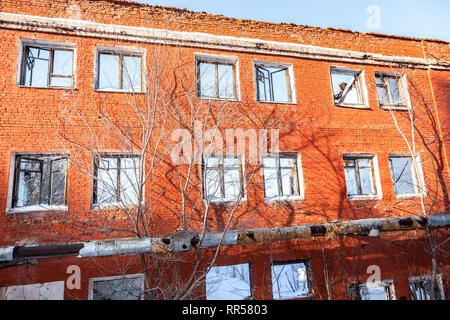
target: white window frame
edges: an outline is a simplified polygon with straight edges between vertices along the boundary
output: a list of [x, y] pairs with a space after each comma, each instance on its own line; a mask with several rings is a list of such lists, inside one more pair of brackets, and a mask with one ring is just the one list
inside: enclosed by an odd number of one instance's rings
[[[97, 92], [125, 93], [136, 94], [141, 94], [146, 92], [146, 69], [147, 51], [144, 49], [133, 47], [129, 47], [119, 46], [115, 47], [101, 46], [96, 46], [94, 51], [94, 63], [93, 86], [93, 90]], [[133, 56], [141, 56], [141, 90], [137, 91], [133, 91], [133, 89], [99, 89], [98, 84], [100, 73], [99, 65], [100, 59], [100, 54], [108, 54], [126, 56], [128, 55]], [[121, 73], [122, 69], [117, 72]]]
[[[75, 89], [76, 87], [76, 78], [77, 72], [76, 68], [77, 64], [77, 45], [73, 43], [63, 42], [59, 42], [43, 40], [35, 39], [20, 39], [19, 47], [18, 62], [17, 67], [16, 84], [18, 87], [27, 88], [50, 89], [62, 89], [60, 90]], [[22, 83], [23, 78], [24, 64], [24, 60], [25, 48], [30, 47], [36, 47], [48, 50], [50, 49], [61, 50], [69, 50], [73, 52], [72, 57], [72, 86], [56, 86], [48, 85], [44, 87], [32, 86], [26, 85]]]
[[[347, 196], [349, 201], [368, 200], [381, 200], [383, 196], [382, 195], [382, 191], [380, 175], [379, 171], [378, 158], [376, 154], [360, 153], [345, 153], [342, 158], [343, 160], [344, 178], [344, 182], [346, 185], [345, 174], [345, 167], [344, 158], [353, 158], [357, 159], [362, 158], [372, 158], [372, 176], [374, 179], [372, 188], [375, 188], [375, 194], [371, 195], [356, 195], [350, 196], [347, 191]], [[346, 187], [347, 189], [347, 184]]]
[[297, 183], [299, 195], [286, 195], [274, 197], [269, 198], [265, 196], [265, 189], [264, 170], [264, 166], [262, 165], [263, 184], [264, 188], [264, 197], [265, 201], [286, 201], [305, 200], [305, 188], [303, 172], [301, 155], [298, 153], [291, 153], [287, 152], [285, 153], [280, 153], [276, 155], [271, 154], [267, 154], [262, 157], [265, 158], [276, 158], [291, 157], [295, 157], [296, 163], [296, 173]]
[[118, 280], [122, 279], [135, 278], [140, 278], [141, 292], [141, 296], [140, 300], [144, 300], [145, 288], [144, 276], [141, 272], [136, 274], [131, 274], [115, 276], [103, 277], [99, 277], [91, 278], [89, 279], [88, 294], [88, 300], [93, 300], [93, 296], [94, 282], [99, 281]]
[[[427, 195], [426, 187], [422, 167], [422, 163], [419, 154], [411, 156], [411, 154], [389, 154], [388, 158], [391, 176], [392, 186], [395, 196], [400, 199], [411, 198], [415, 198], [426, 197]], [[390, 158], [411, 158], [412, 162], [411, 164], [411, 168], [413, 171], [414, 188], [415, 186], [416, 193], [412, 194], [404, 194], [398, 195], [395, 193], [394, 182], [392, 179], [392, 169], [390, 165]], [[416, 165], [418, 173], [416, 169], [414, 165], [414, 161]]]
[[354, 300], [358, 300], [360, 299], [355, 299], [355, 294], [351, 292], [354, 290], [358, 290], [357, 294], [358, 294], [359, 298], [363, 298], [361, 296], [361, 288], [371, 288], [384, 287], [384, 288], [388, 287], [389, 289], [389, 293], [390, 295], [388, 300], [396, 300], [396, 296], [394, 283], [393, 279], [387, 279], [389, 280], [384, 280], [373, 282], [369, 282], [353, 283], [348, 286], [348, 289], [351, 295]]
[[[407, 75], [399, 73], [393, 72], [375, 71], [375, 85], [377, 89], [378, 87], [376, 80], [376, 76], [387, 77], [392, 77], [397, 78], [398, 81], [399, 93], [404, 100], [405, 104], [391, 104], [381, 105], [378, 96], [378, 92], [376, 92], [377, 96], [377, 102], [380, 108], [386, 110], [411, 110], [412, 108], [411, 103], [406, 76]], [[391, 95], [389, 85], [387, 85], [388, 95], [388, 99], [391, 100]]]
[[[272, 261], [271, 264], [271, 276], [273, 272], [272, 269], [275, 266], [286, 265], [297, 264], [301, 263], [304, 264], [306, 271], [308, 289], [308, 293], [304, 296], [291, 297], [287, 298], [277, 298], [274, 296], [271, 297], [275, 300], [286, 300], [301, 299], [305, 299], [313, 296], [312, 275], [310, 260], [311, 259], [298, 259], [300, 260], [278, 261]], [[272, 282], [272, 294], [273, 296], [273, 291], [274, 281], [273, 276], [271, 280]]]
[[[263, 61], [254, 59], [253, 64], [254, 74], [255, 98], [256, 103], [280, 104], [289, 105], [296, 105], [295, 81], [293, 67], [292, 63], [275, 62]], [[290, 93], [290, 101], [258, 101], [258, 92], [257, 71], [257, 67], [265, 67], [274, 68], [287, 69], [287, 73], [289, 78], [288, 89]]]
[[[196, 96], [198, 99], [205, 100], [233, 101], [240, 101], [241, 99], [240, 85], [239, 70], [239, 61], [238, 57], [232, 56], [201, 53], [194, 53], [195, 65], [196, 91]], [[204, 97], [201, 95], [200, 82], [201, 84], [200, 71], [200, 63], [208, 63], [217, 64], [232, 65], [233, 69], [233, 89], [235, 97], [231, 98], [209, 97]]]
[[[69, 179], [69, 155], [64, 153], [54, 152], [12, 152], [11, 155], [8, 182], [7, 200], [6, 207], [6, 213], [9, 214], [19, 213], [36, 212], [50, 212], [54, 211], [63, 212], [68, 211], [68, 192], [67, 194]], [[25, 207], [14, 208], [12, 207], [14, 187], [16, 160], [20, 156], [63, 156], [67, 158], [66, 166], [65, 187], [65, 205], [37, 205]]]
[[[409, 285], [411, 285], [412, 282], [416, 282], [429, 281], [431, 282], [431, 275], [429, 274], [427, 275], [415, 276], [409, 277]], [[436, 276], [437, 284], [438, 284], [441, 297], [441, 300], [445, 300], [446, 299], [445, 296], [444, 288], [443, 287], [442, 276], [441, 274], [437, 274]], [[411, 298], [413, 299], [414, 297], [412, 291], [411, 294]], [[411, 287], [409, 286], [410, 290], [411, 292]]]
[[[331, 66], [330, 69], [331, 97], [332, 96], [333, 105], [338, 107], [355, 108], [365, 109], [369, 109], [368, 91], [366, 86], [365, 77], [365, 70], [361, 69], [353, 69], [345, 67], [339, 66]], [[333, 72], [341, 73], [346, 74], [357, 74], [357, 88], [359, 96], [362, 101], [360, 103], [356, 104], [341, 103], [341, 104], [335, 102], [334, 94], [333, 81]]]

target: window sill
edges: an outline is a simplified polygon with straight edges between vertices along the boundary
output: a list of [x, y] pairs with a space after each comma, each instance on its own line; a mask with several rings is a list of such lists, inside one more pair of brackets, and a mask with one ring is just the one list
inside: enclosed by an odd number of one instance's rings
[[278, 197], [265, 198], [263, 199], [267, 202], [281, 202], [298, 201], [306, 199], [303, 197], [305, 196], [276, 196]]
[[29, 207], [12, 208], [8, 210], [7, 209], [7, 214], [21, 213], [42, 212], [55, 212], [53, 211], [62, 212], [67, 212], [69, 207], [65, 206], [27, 206]]
[[371, 109], [368, 105], [364, 104], [354, 104], [356, 105], [348, 104], [336, 104], [335, 102], [334, 106], [339, 107], [346, 108], [363, 109], [369, 110]]
[[233, 205], [237, 203], [241, 203], [247, 201], [247, 198], [245, 197], [239, 200], [235, 199], [229, 199], [211, 200], [209, 202], [205, 199], [202, 200], [205, 205], [209, 203], [209, 205], [214, 206], [228, 206]]
[[198, 99], [202, 101], [223, 101], [236, 102], [240, 102], [240, 99], [234, 98], [224, 98], [206, 97], [198, 97], [197, 95], [197, 99]]
[[17, 87], [24, 88], [39, 89], [43, 89], [60, 90], [78, 90], [74, 87], [67, 87], [49, 86], [43, 87], [31, 86], [21, 85], [17, 84]]
[[130, 94], [137, 94], [141, 95], [142, 94], [146, 94], [146, 92], [144, 91], [135, 91], [119, 89], [115, 90], [113, 89], [94, 89], [94, 92], [103, 93], [113, 93]]
[[380, 107], [381, 109], [389, 111], [390, 110], [407, 111], [411, 110], [410, 109], [407, 105], [380, 105]]
[[257, 103], [268, 104], [273, 104], [290, 105], [295, 105], [298, 103], [294, 102], [286, 102], [270, 101], [260, 101], [256, 100]]
[[119, 203], [115, 202], [117, 203], [100, 203], [92, 204], [91, 208], [94, 210], [114, 210], [127, 209], [131, 209], [137, 207], [138, 204], [127, 204]]
[[[419, 199], [421, 198], [421, 194], [403, 194], [401, 195], [396, 195], [396, 198], [399, 199], [405, 200], [410, 199]], [[425, 194], [423, 194], [423, 197], [425, 197]]]
[[382, 198], [382, 196], [380, 195], [359, 195], [355, 196], [348, 196], [348, 200], [351, 201], [356, 201], [373, 200], [381, 200]]

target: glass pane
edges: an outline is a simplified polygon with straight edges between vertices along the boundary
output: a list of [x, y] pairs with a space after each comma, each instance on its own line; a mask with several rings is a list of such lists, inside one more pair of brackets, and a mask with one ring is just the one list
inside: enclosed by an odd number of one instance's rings
[[371, 168], [360, 168], [359, 172], [360, 178], [361, 187], [361, 191], [363, 195], [369, 195], [374, 193], [372, 182], [372, 172]]
[[345, 170], [345, 175], [347, 190], [347, 192], [349, 196], [356, 195], [359, 193], [358, 188], [355, 168], [350, 167], [346, 167]]
[[41, 177], [41, 173], [37, 172], [20, 172], [18, 183], [17, 200], [16, 207], [23, 207], [35, 205], [40, 205]]
[[285, 195], [295, 195], [297, 194], [296, 190], [295, 177], [295, 171], [292, 169], [281, 169], [282, 194]]
[[414, 181], [412, 167], [412, 159], [407, 157], [402, 158], [398, 157], [399, 158], [390, 158], [391, 172], [392, 178], [394, 185], [395, 192], [397, 195], [410, 194], [416, 194], [416, 187]]
[[71, 87], [72, 85], [72, 78], [71, 78], [52, 77], [51, 77], [50, 81], [50, 85], [53, 86], [67, 87]]
[[49, 50], [42, 49], [30, 48], [28, 51], [28, 55], [25, 62], [25, 81], [24, 85], [32, 86], [37, 87], [46, 87], [48, 82], [49, 62]]
[[239, 170], [224, 170], [224, 182], [225, 198], [229, 200], [238, 198], [240, 193], [240, 179]]
[[337, 71], [332, 71], [332, 81], [334, 100], [336, 104], [357, 104], [361, 103], [360, 98], [358, 93], [357, 84], [358, 78], [357, 74], [347, 73], [341, 73]]
[[206, 159], [207, 167], [218, 167], [220, 162], [219, 158], [211, 157]]
[[400, 96], [400, 93], [398, 83], [398, 79], [396, 78], [389, 78], [389, 85], [392, 102], [394, 104], [398, 104], [402, 103]]
[[222, 98], [233, 98], [236, 96], [234, 95], [233, 66], [231, 65], [223, 65], [219, 64], [218, 67], [218, 71], [219, 93], [219, 97]]
[[208, 201], [216, 201], [221, 199], [222, 197], [221, 191], [220, 172], [219, 170], [208, 169], [206, 170], [205, 179], [205, 186], [206, 196]]
[[117, 181], [118, 169], [117, 167], [118, 163], [117, 158], [102, 158], [99, 163], [98, 171], [97, 176], [97, 203], [100, 204], [116, 203], [118, 199], [117, 198]]
[[291, 299], [308, 296], [309, 291], [308, 284], [308, 280], [306, 267], [304, 263], [296, 263], [294, 264], [278, 265], [274, 265], [271, 267], [272, 275], [272, 283], [273, 299]]
[[93, 300], [139, 300], [142, 294], [141, 277], [135, 277], [131, 278], [127, 278], [111, 280], [98, 281], [94, 281], [93, 290]]
[[280, 158], [280, 166], [283, 167], [294, 167], [295, 165], [295, 158]]
[[365, 158], [361, 158], [357, 160], [358, 162], [359, 167], [371, 167], [371, 159]]
[[271, 95], [270, 91], [271, 91], [269, 78], [270, 74], [269, 70], [266, 69], [261, 67], [257, 67], [256, 70], [256, 75], [258, 90], [258, 101], [270, 101], [271, 99]]
[[287, 70], [280, 71], [278, 71], [282, 69], [274, 68], [269, 68], [269, 69], [272, 73], [273, 95], [273, 101], [280, 102], [290, 102], [289, 94], [288, 93]]
[[381, 286], [377, 287], [372, 287], [368, 288], [363, 286], [360, 290], [362, 300], [388, 300], [388, 298], [386, 294], [386, 290], [384, 286]]
[[73, 57], [73, 51], [61, 50], [54, 50], [53, 63], [53, 74], [58, 75], [72, 75]]
[[200, 91], [201, 97], [216, 97], [216, 83], [215, 68], [215, 64], [206, 63], [202, 62], [201, 64], [200, 62]]
[[276, 161], [277, 163], [277, 159], [275, 158], [263, 158], [263, 166], [266, 167], [275, 167], [277, 166]]
[[239, 159], [237, 158], [224, 158], [223, 164], [224, 166], [224, 168], [235, 168], [239, 166]]
[[33, 171], [37, 171], [38, 173], [41, 169], [41, 163], [38, 159], [34, 160], [35, 159], [30, 159], [22, 158], [20, 161], [20, 168], [24, 170]]
[[277, 174], [277, 169], [272, 169], [264, 168], [264, 178], [265, 196], [266, 198], [270, 198], [279, 196], [279, 192]]
[[141, 73], [141, 57], [123, 56], [123, 68], [122, 72], [123, 82], [123, 89], [129, 89], [130, 91], [134, 91], [138, 92], [141, 91], [141, 84], [142, 80]]
[[120, 161], [121, 166], [120, 173], [120, 200], [125, 204], [137, 204], [139, 192], [138, 187], [138, 177], [139, 159], [135, 157], [131, 157], [129, 158], [121, 158]]
[[98, 89], [107, 89], [111, 90], [115, 89], [119, 89], [119, 55], [103, 54], [99, 54], [99, 65], [100, 71], [99, 69]]
[[212, 267], [206, 276], [206, 296], [207, 300], [241, 300], [251, 298], [251, 291], [249, 265], [247, 264], [240, 264], [240, 265]]
[[347, 167], [349, 166], [354, 167], [355, 165], [355, 160], [351, 159], [344, 159], [344, 166]]
[[64, 205], [65, 199], [65, 189], [66, 171], [67, 159], [59, 159], [51, 161], [51, 192], [50, 205]]
[[377, 87], [377, 91], [379, 104], [384, 105], [390, 104], [389, 103], [389, 102], [386, 88], [384, 87]]
[[378, 85], [384, 85], [384, 81], [381, 75], [375, 75], [376, 83]]

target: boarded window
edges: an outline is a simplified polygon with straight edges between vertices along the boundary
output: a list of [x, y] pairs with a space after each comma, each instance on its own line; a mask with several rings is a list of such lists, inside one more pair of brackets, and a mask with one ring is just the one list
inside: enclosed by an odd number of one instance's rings
[[206, 298], [209, 300], [240, 300], [249, 299], [252, 297], [251, 288], [251, 283], [250, 268], [249, 264], [241, 264], [237, 265], [212, 267], [206, 275]]
[[142, 296], [143, 292], [142, 284], [143, 284], [141, 275], [134, 276], [128, 276], [115, 278], [105, 279], [92, 280], [92, 300], [140, 300]]
[[242, 172], [239, 158], [231, 157], [211, 157], [204, 159], [203, 172], [204, 170], [204, 188], [205, 200], [214, 202], [215, 201], [234, 201], [238, 200], [242, 191]]
[[302, 262], [274, 262], [271, 268], [272, 276], [272, 290], [274, 299], [290, 299], [301, 298], [309, 296], [311, 293], [308, 265], [307, 260]]
[[36, 284], [23, 285], [6, 287], [0, 288], [0, 300], [64, 300], [64, 281], [57, 281], [55, 282], [51, 282]]
[[36, 206], [40, 206], [65, 205], [66, 183], [66, 172], [67, 158], [63, 156], [20, 155], [16, 157], [13, 197], [12, 208], [18, 208]]
[[402, 84], [401, 77], [397, 75], [391, 75], [380, 73], [375, 74], [378, 99], [380, 106], [391, 106], [399, 108], [407, 108], [406, 97], [406, 90]]
[[297, 163], [297, 158], [294, 154], [289, 156], [274, 157], [264, 157], [263, 160], [264, 187], [266, 199], [270, 199], [285, 196], [300, 196]]
[[418, 193], [417, 186], [417, 175], [413, 173], [415, 172], [412, 162], [412, 157], [392, 157], [392, 155], [389, 159], [391, 174], [393, 182], [396, 195], [414, 195]]
[[289, 74], [289, 67], [276, 67], [263, 64], [259, 65], [255, 65], [257, 97], [257, 101], [264, 102], [291, 103], [293, 100], [291, 86], [291, 80]]
[[100, 52], [98, 55], [98, 71], [96, 89], [103, 90], [124, 90], [134, 92], [142, 92], [142, 56], [138, 55], [129, 55], [116, 53]]
[[20, 84], [25, 86], [38, 87], [72, 87], [73, 83], [73, 49], [58, 49], [46, 46], [24, 46], [23, 60], [22, 64]]
[[369, 195], [375, 195], [376, 193], [373, 165], [373, 157], [344, 157], [344, 166], [346, 183], [348, 196]]
[[331, 78], [332, 82], [334, 105], [361, 105], [365, 104], [361, 81], [361, 72], [359, 71], [351, 70], [331, 69]]
[[139, 157], [133, 156], [108, 155], [97, 158], [95, 166], [94, 179], [94, 204], [110, 204], [121, 203], [127, 205], [136, 204], [138, 200], [138, 193], [139, 195], [138, 181]]
[[212, 58], [207, 60], [199, 59], [197, 61], [197, 90], [199, 98], [233, 99], [237, 99], [236, 66], [234, 62], [216, 62]]

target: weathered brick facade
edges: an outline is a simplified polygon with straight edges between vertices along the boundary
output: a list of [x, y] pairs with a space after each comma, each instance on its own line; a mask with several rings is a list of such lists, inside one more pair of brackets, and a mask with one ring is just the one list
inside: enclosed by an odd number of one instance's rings
[[[254, 177], [255, 188], [249, 189], [232, 222], [233, 228], [267, 228], [370, 218], [403, 217], [423, 214], [420, 197], [400, 199], [395, 195], [388, 155], [411, 153], [395, 125], [391, 112], [379, 106], [374, 72], [400, 72], [408, 79], [409, 96], [417, 118], [415, 136], [416, 150], [420, 157], [428, 196], [424, 200], [429, 214], [448, 212], [448, 196], [445, 192], [449, 176], [448, 118], [450, 107], [450, 45], [445, 41], [409, 38], [377, 34], [363, 34], [351, 31], [233, 19], [225, 17], [176, 9], [142, 5], [126, 1], [31, 0], [1, 0], [0, 11], [3, 15], [0, 20], [0, 218], [0, 246], [23, 245], [51, 242], [87, 241], [105, 238], [131, 237], [127, 232], [102, 233], [75, 227], [77, 217], [97, 219], [99, 224], [111, 218], [119, 227], [124, 216], [114, 211], [106, 218], [92, 208], [92, 177], [84, 174], [74, 165], [68, 165], [67, 215], [48, 212], [9, 212], [15, 153], [68, 152], [70, 157], [77, 157], [77, 150], [62, 146], [60, 126], [72, 114], [63, 113], [73, 102], [75, 93], [78, 106], [87, 116], [87, 121], [99, 125], [99, 116], [92, 108], [99, 105], [119, 119], [127, 119], [126, 94], [94, 91], [95, 47], [132, 47], [146, 50], [147, 67], [152, 65], [152, 51], [159, 46], [153, 38], [138, 33], [156, 29], [185, 32], [180, 41], [164, 48], [184, 61], [192, 73], [188, 76], [195, 83], [195, 53], [232, 56], [238, 59], [240, 105], [265, 120], [281, 118], [279, 150], [300, 153], [304, 187], [304, 199], [289, 201], [264, 201], [263, 175], [259, 172]], [[272, 299], [270, 267], [272, 260], [287, 261], [310, 258], [314, 299], [327, 299], [325, 267], [337, 278], [332, 298], [348, 298], [347, 285], [367, 279], [367, 266], [380, 265], [382, 279], [394, 279], [396, 298], [411, 298], [407, 277], [430, 274], [431, 261], [427, 253], [428, 240], [423, 230], [381, 233], [379, 238], [357, 237], [317, 238], [223, 248], [216, 264], [223, 265], [251, 262], [252, 290], [256, 299]], [[63, 257], [30, 261], [26, 264], [0, 270], [0, 287], [67, 280], [67, 266], [80, 265], [82, 281], [81, 290], [64, 288], [64, 299], [87, 299], [89, 278], [142, 272], [138, 256], [119, 256], [110, 258], [85, 259]], [[20, 39], [31, 39], [76, 45], [75, 90], [24, 87], [18, 84]], [[295, 102], [290, 104], [260, 103], [255, 100], [254, 60], [288, 64], [292, 66]], [[348, 200], [342, 155], [360, 153], [377, 155], [380, 199]], [[343, 67], [363, 71], [368, 101], [368, 108], [347, 108], [334, 106], [329, 67]], [[161, 205], [156, 219], [161, 227], [153, 229], [154, 235], [173, 233], [181, 228], [180, 220], [172, 214], [179, 205]], [[222, 208], [216, 207], [208, 220], [209, 231], [222, 231], [228, 218]], [[178, 274], [190, 275], [195, 254], [188, 252], [178, 255], [185, 260], [176, 265]], [[408, 111], [396, 111], [395, 115], [408, 140], [412, 141]], [[441, 256], [438, 260], [446, 294], [449, 288], [447, 280], [448, 258]], [[125, 30], [123, 34], [99, 24], [142, 28]], [[19, 15], [63, 19], [32, 22]], [[114, 144], [104, 140], [102, 149], [114, 150]], [[205, 39], [197, 37], [193, 32], [219, 36]], [[444, 240], [449, 232], [441, 229], [436, 237]], [[171, 186], [155, 187], [155, 194], [163, 188], [170, 194]], [[69, 130], [72, 135], [85, 132], [76, 127]], [[146, 95], [137, 95], [138, 103], [144, 103]], [[249, 128], [252, 124], [244, 121], [240, 127]], [[194, 221], [191, 228], [198, 228], [200, 221]], [[83, 21], [98, 23], [87, 25]]]

